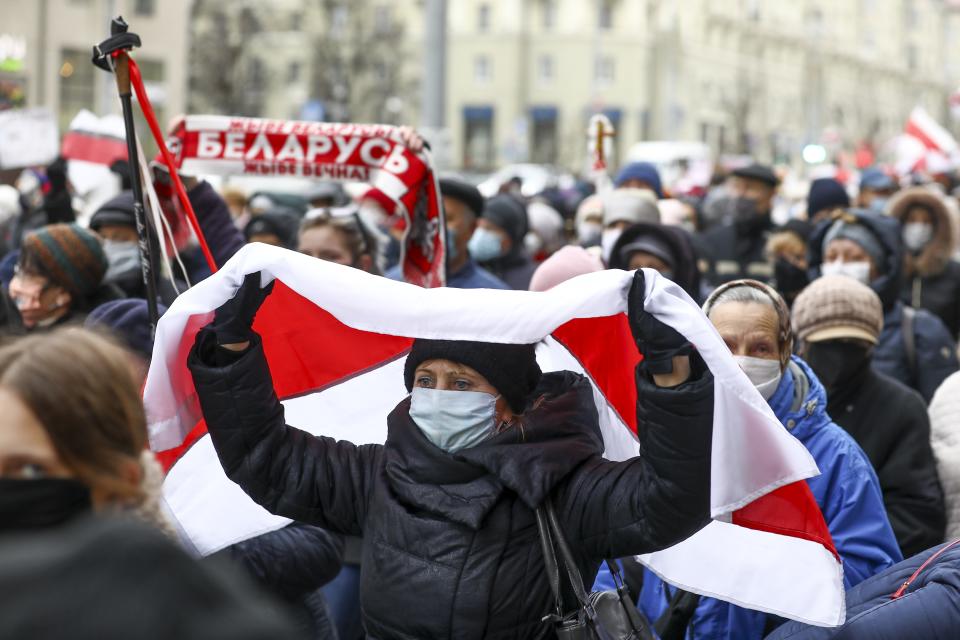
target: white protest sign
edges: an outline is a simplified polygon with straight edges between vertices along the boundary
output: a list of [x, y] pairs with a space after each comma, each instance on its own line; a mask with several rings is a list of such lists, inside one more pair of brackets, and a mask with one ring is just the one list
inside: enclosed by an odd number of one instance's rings
[[52, 112], [45, 108], [0, 111], [0, 169], [7, 169], [49, 164], [57, 157], [59, 149], [58, 127]]

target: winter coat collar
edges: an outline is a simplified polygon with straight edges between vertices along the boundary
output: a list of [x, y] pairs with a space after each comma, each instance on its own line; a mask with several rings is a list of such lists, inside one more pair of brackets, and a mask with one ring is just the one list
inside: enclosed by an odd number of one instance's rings
[[389, 484], [400, 500], [410, 506], [464, 525], [474, 530], [478, 529], [505, 489], [514, 493], [533, 510], [576, 467], [589, 458], [603, 454], [603, 446], [591, 385], [584, 377], [565, 371], [544, 375], [534, 395], [538, 399], [515, 426], [473, 448], [450, 454], [438, 449], [424, 437], [409, 415], [409, 398], [400, 403], [388, 417], [388, 433], [385, 449], [385, 470]]
[[824, 388], [808, 365], [797, 356], [792, 356], [778, 388], [770, 399], [769, 403], [777, 418], [796, 438], [802, 441], [830, 420], [826, 413], [826, 393]]

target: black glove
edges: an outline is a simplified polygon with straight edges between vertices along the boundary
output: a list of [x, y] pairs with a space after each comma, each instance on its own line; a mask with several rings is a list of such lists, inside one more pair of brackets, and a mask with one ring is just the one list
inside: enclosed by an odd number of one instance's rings
[[218, 308], [215, 312], [214, 321], [207, 327], [216, 335], [218, 344], [230, 344], [244, 342], [251, 339], [253, 321], [257, 312], [266, 298], [272, 292], [273, 282], [262, 288], [260, 286], [261, 276], [260, 271], [246, 275], [242, 284], [238, 289], [233, 297]]
[[645, 280], [642, 269], [637, 269], [628, 296], [628, 305], [627, 314], [631, 330], [638, 349], [644, 357], [641, 366], [651, 374], [668, 374], [673, 372], [672, 360], [675, 356], [688, 355], [693, 351], [691, 344], [673, 328], [665, 324], [644, 310]]

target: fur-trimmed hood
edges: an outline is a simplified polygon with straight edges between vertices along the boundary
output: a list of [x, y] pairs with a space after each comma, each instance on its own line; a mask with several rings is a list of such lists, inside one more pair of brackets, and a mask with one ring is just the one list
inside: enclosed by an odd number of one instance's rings
[[904, 223], [910, 210], [914, 207], [921, 207], [930, 211], [934, 219], [934, 235], [930, 242], [917, 256], [905, 251], [904, 266], [906, 277], [918, 276], [927, 277], [938, 275], [944, 270], [951, 257], [956, 243], [957, 231], [953, 220], [943, 199], [931, 190], [923, 187], [913, 187], [899, 192], [890, 202], [888, 211], [891, 216]]

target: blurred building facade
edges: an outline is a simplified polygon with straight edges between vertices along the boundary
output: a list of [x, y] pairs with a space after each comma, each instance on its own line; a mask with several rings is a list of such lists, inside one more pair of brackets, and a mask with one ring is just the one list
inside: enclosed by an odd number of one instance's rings
[[161, 119], [183, 112], [185, 105], [187, 72], [189, 0], [0, 0], [0, 108], [46, 106], [56, 115], [62, 133], [79, 110], [88, 109], [100, 115], [120, 112], [116, 86], [112, 76], [96, 68], [91, 62], [92, 46], [109, 36], [110, 19], [121, 14], [141, 37], [143, 46], [133, 54], [140, 68], [152, 102]]
[[534, 161], [581, 169], [585, 160], [585, 126], [590, 113], [606, 112], [617, 129], [616, 155], [622, 162], [631, 143], [643, 140], [686, 140], [707, 142], [715, 153], [750, 154], [763, 159], [795, 163], [804, 144], [817, 143], [832, 148], [881, 143], [900, 131], [911, 108], [920, 103], [941, 122], [947, 122], [947, 99], [960, 82], [960, 32], [955, 3], [932, 0], [807, 0], [803, 2], [771, 2], [760, 0], [690, 0], [683, 2], [648, 0], [457, 0], [449, 3], [447, 114], [453, 157], [465, 169], [486, 170], [509, 162]]
[[418, 43], [423, 34], [415, 0], [193, 0], [189, 111], [278, 118], [341, 121], [415, 122]]

